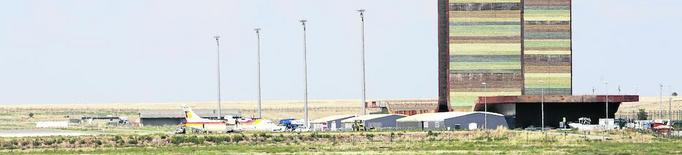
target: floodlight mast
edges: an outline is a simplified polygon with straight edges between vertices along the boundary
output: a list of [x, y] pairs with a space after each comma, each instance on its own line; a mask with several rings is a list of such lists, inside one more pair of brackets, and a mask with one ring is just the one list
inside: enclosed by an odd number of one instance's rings
[[259, 118], [263, 118], [262, 115], [262, 98], [261, 93], [262, 95], [261, 86], [261, 53], [260, 30], [262, 29], [258, 28], [255, 28], [254, 31], [256, 32], [257, 36], [257, 77], [258, 83], [257, 81], [258, 103], [258, 116]]
[[356, 10], [360, 13], [361, 23], [361, 34], [362, 50], [361, 49], [362, 59], [362, 102], [361, 100], [362, 106], [362, 115], [366, 115], [367, 113], [366, 94], [366, 77], [365, 48], [365, 23], [364, 14], [365, 10], [363, 9], [359, 9], [361, 10]]
[[307, 20], [301, 20], [298, 22], [301, 22], [303, 30], [303, 47], [304, 75], [304, 118], [305, 128], [309, 128], [308, 107], [308, 75], [307, 66], [308, 68], [307, 59], [307, 43], [306, 28], [306, 24]]
[[218, 118], [220, 119], [223, 117], [221, 103], [221, 74], [220, 55], [220, 40], [219, 42], [220, 37], [219, 35], [215, 35], [214, 37], [216, 41], [216, 46], [217, 46], [216, 50], [217, 56], [217, 94], [218, 108], [219, 114]]

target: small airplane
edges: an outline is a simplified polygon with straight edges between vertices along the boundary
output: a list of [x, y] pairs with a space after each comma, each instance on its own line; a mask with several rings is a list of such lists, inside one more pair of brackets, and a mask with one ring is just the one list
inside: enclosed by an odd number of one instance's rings
[[203, 118], [195, 113], [190, 107], [186, 105], [181, 105], [182, 109], [184, 110], [185, 116], [185, 122], [182, 123], [176, 131], [178, 133], [186, 133], [190, 132], [195, 133], [224, 133], [229, 132], [234, 130], [227, 127], [229, 126], [224, 120], [212, 120]]

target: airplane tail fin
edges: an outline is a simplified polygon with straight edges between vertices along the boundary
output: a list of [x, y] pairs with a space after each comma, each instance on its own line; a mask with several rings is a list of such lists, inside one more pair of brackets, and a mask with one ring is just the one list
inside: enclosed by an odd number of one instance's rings
[[204, 120], [201, 116], [197, 115], [190, 107], [186, 105], [183, 105], [181, 106], [184, 112], [186, 121], [189, 122], [200, 121]]

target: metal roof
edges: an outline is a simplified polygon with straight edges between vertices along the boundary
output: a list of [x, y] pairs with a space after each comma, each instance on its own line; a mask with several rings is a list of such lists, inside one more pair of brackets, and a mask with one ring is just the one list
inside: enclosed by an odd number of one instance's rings
[[[139, 112], [140, 119], [141, 118], [184, 118], [185, 116], [184, 111], [180, 109], [165, 109], [163, 110], [143, 110]], [[218, 110], [214, 109], [196, 109], [192, 111], [198, 113], [196, 114], [202, 117], [218, 117], [219, 113]], [[222, 109], [223, 115], [234, 115], [238, 116], [242, 115], [240, 110], [230, 109]]]
[[[406, 122], [425, 121], [443, 121], [446, 119], [458, 117], [477, 113], [486, 114], [486, 112], [441, 112], [439, 113], [429, 113], [419, 114], [402, 118], [401, 118], [396, 121], [401, 122]], [[488, 115], [500, 116], [503, 117], [503, 115], [497, 113], [487, 112]]]
[[341, 122], [346, 123], [350, 123], [355, 121], [358, 120], [366, 121], [369, 120], [380, 118], [392, 116], [404, 116], [406, 115], [390, 114], [372, 114], [368, 115], [364, 115], [347, 119], [346, 119]]
[[329, 116], [313, 120], [311, 123], [325, 123], [331, 121], [338, 120], [342, 120], [347, 119], [352, 117], [356, 117], [353, 115], [331, 115], [333, 116]]

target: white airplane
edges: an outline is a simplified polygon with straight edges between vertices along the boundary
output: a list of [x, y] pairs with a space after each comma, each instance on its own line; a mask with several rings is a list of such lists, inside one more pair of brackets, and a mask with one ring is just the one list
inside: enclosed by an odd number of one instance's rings
[[176, 131], [180, 133], [195, 132], [213, 132], [224, 133], [230, 131], [226, 122], [222, 120], [211, 120], [203, 118], [192, 111], [190, 107], [186, 105], [182, 105], [185, 115], [185, 122], [181, 123], [181, 128]]
[[254, 131], [275, 132], [281, 132], [286, 130], [286, 128], [287, 127], [278, 125], [269, 120], [263, 119], [258, 119], [254, 120], [250, 119], [239, 119], [237, 125], [237, 130], [240, 131]]

